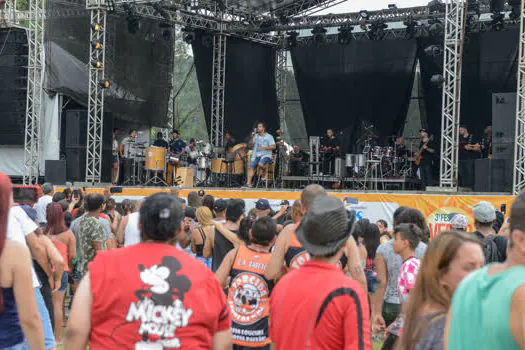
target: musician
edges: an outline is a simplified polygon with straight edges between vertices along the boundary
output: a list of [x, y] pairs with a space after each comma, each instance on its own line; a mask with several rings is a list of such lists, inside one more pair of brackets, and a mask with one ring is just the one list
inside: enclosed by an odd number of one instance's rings
[[479, 143], [479, 150], [482, 154], [482, 158], [492, 158], [492, 126], [493, 125], [489, 124], [485, 127], [484, 131], [484, 135], [481, 139]]
[[190, 167], [194, 168], [194, 165], [196, 165], [197, 159], [197, 157], [193, 158], [194, 157], [194, 153], [191, 153], [197, 151], [196, 140], [193, 138], [191, 138], [188, 145], [186, 146], [185, 151], [186, 153], [190, 155], [187, 160]]
[[309, 155], [305, 151], [300, 150], [299, 146], [293, 146], [293, 150], [290, 154], [290, 172], [292, 176], [305, 176], [306, 162], [308, 162]]
[[137, 132], [134, 128], [129, 131], [129, 135], [122, 140], [119, 150], [120, 152], [120, 158], [123, 159], [128, 159], [132, 158], [135, 154], [136, 153], [133, 149], [132, 147], [135, 143], [136, 142]]
[[409, 151], [406, 147], [404, 143], [404, 137], [402, 136], [397, 136], [395, 142], [396, 156], [400, 158], [407, 158], [410, 152]]
[[116, 128], [113, 129], [112, 140], [112, 185], [116, 185], [118, 179], [119, 163], [119, 144], [117, 139], [119, 130]]
[[226, 153], [230, 153], [232, 148], [237, 144], [236, 140], [232, 137], [232, 135], [230, 131], [228, 131], [225, 133], [224, 142], [224, 148]]
[[434, 168], [434, 163], [436, 160], [437, 155], [433, 143], [432, 139], [426, 129], [421, 129], [420, 132], [421, 137], [420, 148], [420, 152], [418, 152], [421, 158], [419, 166], [421, 182], [422, 182], [422, 189], [425, 190], [427, 186], [430, 186], [434, 184], [433, 176]]
[[480, 150], [480, 146], [475, 140], [474, 135], [470, 133], [466, 125], [460, 125], [459, 132], [459, 164], [458, 170], [459, 176], [459, 185], [462, 187], [472, 188], [474, 183], [474, 160], [480, 158], [481, 154]]
[[266, 132], [266, 125], [262, 122], [257, 123], [257, 133], [254, 134], [252, 140], [250, 141], [250, 145], [253, 145], [253, 154], [249, 165], [247, 182], [245, 187], [252, 188], [252, 180], [255, 172], [255, 168], [259, 166], [263, 168], [272, 162], [272, 151], [276, 149], [276, 145], [273, 136]]
[[321, 144], [321, 150], [325, 152], [322, 156], [322, 162], [323, 168], [322, 172], [325, 174], [333, 173], [335, 169], [335, 159], [340, 149], [340, 144], [333, 131], [330, 127], [326, 132], [326, 136], [322, 139]]
[[158, 147], [164, 148], [167, 150], [169, 146], [167, 141], [164, 140], [162, 132], [158, 131], [156, 135], [156, 139], [154, 143], [153, 142], [153, 146]]
[[[174, 168], [176, 174], [176, 169], [180, 168], [181, 164], [181, 156], [185, 153], [185, 149], [186, 145], [183, 140], [180, 139], [180, 134], [178, 130], [173, 130], [172, 134], [172, 138], [169, 144], [168, 152], [170, 156], [170, 159], [168, 163], [167, 180], [168, 185], [171, 185], [173, 182]], [[177, 160], [172, 159], [177, 157]]]

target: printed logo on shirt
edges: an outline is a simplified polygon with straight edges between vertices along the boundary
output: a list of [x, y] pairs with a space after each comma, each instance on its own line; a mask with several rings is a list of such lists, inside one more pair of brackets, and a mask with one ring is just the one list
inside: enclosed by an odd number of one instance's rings
[[252, 273], [241, 273], [235, 277], [231, 284], [229, 292], [228, 299], [233, 321], [239, 324], [246, 325], [251, 325], [259, 320], [267, 314], [268, 304], [265, 302], [261, 302], [262, 298], [267, 297], [269, 293], [268, 286], [264, 279], [257, 275]]
[[302, 251], [302, 252], [293, 257], [290, 263], [290, 270], [294, 270], [298, 269], [308, 261], [310, 260], [310, 256], [308, 252], [304, 251]]
[[176, 329], [187, 326], [193, 313], [192, 309], [186, 309], [183, 303], [185, 295], [191, 288], [191, 282], [189, 278], [178, 273], [182, 267], [179, 261], [171, 256], [164, 256], [160, 264], [147, 267], [141, 264], [138, 267], [140, 279], [143, 283], [143, 288], [135, 291], [135, 295], [138, 300], [131, 303], [125, 321], [129, 323], [139, 322], [140, 326], [138, 332], [143, 340], [135, 344], [135, 350], [150, 350], [168, 348], [178, 348], [182, 346], [176, 335]]

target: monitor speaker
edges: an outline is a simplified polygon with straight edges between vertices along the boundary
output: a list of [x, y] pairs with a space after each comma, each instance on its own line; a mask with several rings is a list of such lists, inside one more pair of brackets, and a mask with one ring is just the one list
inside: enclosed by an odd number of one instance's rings
[[502, 159], [477, 159], [475, 162], [475, 186], [474, 188], [476, 192], [507, 192], [509, 189], [505, 182], [505, 175], [506, 161]]

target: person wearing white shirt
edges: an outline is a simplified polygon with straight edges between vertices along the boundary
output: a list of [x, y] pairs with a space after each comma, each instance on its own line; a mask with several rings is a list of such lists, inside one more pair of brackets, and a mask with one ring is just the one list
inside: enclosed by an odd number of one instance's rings
[[[13, 203], [9, 211], [8, 220], [7, 239], [20, 242], [29, 246], [33, 255], [41, 267], [48, 266], [45, 249], [39, 241], [35, 233], [38, 227], [27, 215], [23, 209]], [[40, 316], [42, 320], [42, 325], [44, 332], [46, 350], [56, 348], [56, 344], [53, 331], [51, 324], [50, 317], [40, 290], [41, 283], [32, 267], [32, 276], [35, 295]]]
[[50, 183], [44, 183], [42, 186], [42, 190], [44, 195], [38, 199], [33, 208], [37, 211], [37, 221], [41, 226], [45, 226], [47, 222], [46, 217], [47, 206], [52, 202], [52, 198], [55, 190], [53, 185]]

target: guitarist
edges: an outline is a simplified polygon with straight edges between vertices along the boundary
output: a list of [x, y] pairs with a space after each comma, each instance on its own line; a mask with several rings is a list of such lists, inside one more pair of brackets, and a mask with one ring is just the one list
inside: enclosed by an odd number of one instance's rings
[[433, 145], [433, 138], [428, 134], [430, 133], [424, 128], [420, 130], [421, 139], [420, 146], [420, 151], [415, 155], [419, 160], [419, 166], [420, 176], [422, 184], [422, 189], [425, 190], [427, 186], [433, 185], [434, 162], [436, 158], [436, 151]]
[[474, 160], [481, 157], [480, 147], [478, 142], [476, 142], [473, 134], [469, 133], [468, 127], [464, 125], [460, 125], [459, 132], [459, 149], [458, 153], [459, 157], [459, 165], [458, 169], [459, 175], [459, 185], [462, 187], [472, 188], [474, 183]]

